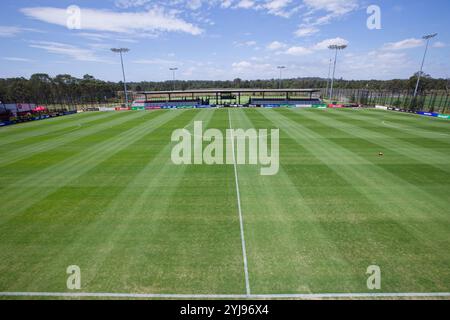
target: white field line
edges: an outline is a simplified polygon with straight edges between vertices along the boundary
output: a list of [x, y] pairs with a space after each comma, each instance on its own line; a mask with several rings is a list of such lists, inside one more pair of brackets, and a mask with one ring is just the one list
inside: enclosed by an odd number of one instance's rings
[[330, 299], [379, 298], [450, 298], [450, 292], [442, 292], [420, 293], [413, 292], [407, 293], [334, 293], [312, 294], [250, 294], [246, 295], [240, 294], [144, 294], [122, 293], [86, 293], [78, 292], [74, 293], [54, 292], [0, 292], [0, 297], [39, 297], [72, 298], [148, 298], [185, 299], [303, 299], [307, 300], [322, 299]]
[[238, 177], [236, 161], [235, 152], [234, 139], [234, 135], [232, 135], [231, 130], [232, 129], [230, 111], [228, 110], [229, 125], [232, 145], [232, 153], [234, 168], [237, 199], [238, 211], [239, 211], [240, 227], [242, 249], [244, 268], [245, 278], [246, 292], [248, 297], [251, 293], [249, 279], [248, 264], [247, 259], [246, 246], [244, 232], [244, 228], [243, 217], [242, 213], [240, 195]]

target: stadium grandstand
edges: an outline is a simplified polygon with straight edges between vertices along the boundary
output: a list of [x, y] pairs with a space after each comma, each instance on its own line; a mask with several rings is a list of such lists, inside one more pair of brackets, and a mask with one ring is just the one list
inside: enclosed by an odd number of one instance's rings
[[259, 107], [273, 107], [292, 106], [303, 107], [318, 105], [322, 104], [319, 94], [320, 90], [312, 89], [205, 89], [201, 90], [171, 91], [147, 91], [135, 93], [135, 99], [131, 108], [138, 109], [159, 109], [182, 108], [204, 108], [222, 106], [241, 106], [246, 107], [250, 106]]

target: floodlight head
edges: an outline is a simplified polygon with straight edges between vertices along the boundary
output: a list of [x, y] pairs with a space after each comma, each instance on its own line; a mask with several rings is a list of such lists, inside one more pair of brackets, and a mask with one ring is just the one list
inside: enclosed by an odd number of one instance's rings
[[177, 68], [170, 68], [169, 70], [173, 71], [177, 71], [179, 69]]
[[432, 34], [431, 34], [423, 36], [423, 39], [426, 40], [436, 37], [438, 34], [436, 33]]
[[348, 47], [346, 46], [348, 45], [338, 45], [334, 44], [336, 45], [331, 45], [327, 48], [334, 50], [342, 50]]
[[276, 68], [280, 69], [284, 69], [287, 67], [285, 66], [279, 66]]
[[125, 53], [130, 51], [130, 49], [126, 48], [112, 48], [111, 51], [115, 53]]

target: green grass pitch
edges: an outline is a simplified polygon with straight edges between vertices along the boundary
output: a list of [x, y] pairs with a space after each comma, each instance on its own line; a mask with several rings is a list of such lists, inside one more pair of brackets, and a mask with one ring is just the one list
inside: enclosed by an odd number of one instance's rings
[[170, 159], [172, 145], [170, 138], [173, 130], [191, 126], [194, 120], [202, 120], [206, 128], [228, 129], [230, 116], [233, 128], [280, 128], [280, 170], [276, 176], [259, 176], [259, 166], [237, 165], [251, 294], [346, 293], [371, 292], [366, 285], [368, 265], [379, 265], [382, 272], [382, 292], [450, 292], [450, 121], [374, 110], [250, 109], [213, 109], [207, 110], [179, 110], [112, 113], [88, 113], [0, 128], [0, 292], [68, 292], [66, 267], [77, 264], [81, 269], [82, 292], [173, 294], [246, 294], [234, 165], [207, 165], [175, 166]]

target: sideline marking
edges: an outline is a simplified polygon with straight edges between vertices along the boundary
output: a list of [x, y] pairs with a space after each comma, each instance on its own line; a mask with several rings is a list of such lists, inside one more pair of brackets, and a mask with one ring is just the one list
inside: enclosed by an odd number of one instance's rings
[[[251, 295], [249, 279], [248, 267], [246, 249], [243, 218], [241, 206], [240, 193], [239, 188], [237, 168], [235, 156], [234, 138], [230, 130], [231, 139], [232, 143], [232, 153], [234, 168], [235, 177], [235, 181], [237, 197], [237, 202], [239, 214], [241, 239], [243, 257], [244, 267], [245, 279], [247, 297]], [[230, 111], [228, 109], [229, 128], [232, 130]]]
[[312, 294], [251, 294], [247, 295], [237, 294], [143, 294], [121, 293], [75, 293], [53, 292], [0, 292], [0, 297], [69, 297], [78, 298], [82, 297], [89, 298], [89, 297], [96, 298], [96, 297], [103, 298], [163, 298], [186, 299], [316, 299], [357, 298], [415, 298], [438, 297], [450, 297], [450, 292], [416, 293], [334, 293]]

